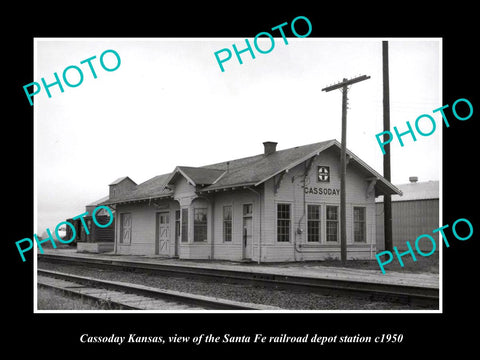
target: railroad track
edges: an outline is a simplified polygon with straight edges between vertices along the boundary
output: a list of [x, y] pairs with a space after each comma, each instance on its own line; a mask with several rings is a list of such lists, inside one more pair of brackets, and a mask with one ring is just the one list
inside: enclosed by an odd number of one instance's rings
[[424, 307], [438, 307], [439, 299], [439, 289], [430, 287], [408, 286], [395, 284], [354, 281], [339, 279], [306, 277], [264, 273], [252, 271], [218, 269], [206, 267], [188, 266], [188, 264], [177, 265], [157, 263], [139, 262], [134, 261], [99, 258], [91, 258], [51, 254], [38, 254], [38, 260], [53, 263], [87, 266], [93, 266], [103, 268], [130, 271], [145, 271], [172, 276], [185, 276], [193, 279], [200, 278], [215, 281], [219, 280], [261, 285], [269, 287], [282, 288], [289, 290], [312, 291], [330, 295], [335, 294], [365, 297], [375, 300], [404, 303]]
[[82, 297], [102, 303], [107, 304], [109, 308], [113, 308], [133, 310], [194, 310], [278, 310], [278, 308], [259, 304], [244, 303], [204, 296], [154, 288], [141, 285], [119, 282], [109, 281], [48, 270], [37, 269], [37, 282], [38, 286], [59, 290], [70, 295]]

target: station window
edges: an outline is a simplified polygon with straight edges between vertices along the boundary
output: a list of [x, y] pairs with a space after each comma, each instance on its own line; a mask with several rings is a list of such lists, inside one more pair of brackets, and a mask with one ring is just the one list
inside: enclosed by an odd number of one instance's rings
[[183, 208], [181, 214], [181, 242], [188, 242], [188, 208]]
[[253, 205], [251, 204], [244, 204], [243, 207], [243, 215], [246, 216], [252, 216], [253, 210]]
[[366, 242], [366, 223], [365, 208], [363, 207], [354, 207], [354, 241], [357, 242]]
[[277, 204], [277, 242], [290, 242], [291, 217], [290, 204], [285, 204], [279, 203], [281, 204]]
[[338, 206], [327, 206], [326, 209], [326, 241], [329, 242], [337, 242], [338, 240]]
[[194, 237], [193, 241], [196, 242], [206, 241], [207, 239], [207, 208], [195, 208], [194, 211]]
[[223, 240], [226, 242], [231, 242], [232, 240], [232, 206], [224, 206], [223, 209]]
[[320, 205], [307, 205], [307, 242], [320, 242], [321, 217], [320, 214], [321, 212]]

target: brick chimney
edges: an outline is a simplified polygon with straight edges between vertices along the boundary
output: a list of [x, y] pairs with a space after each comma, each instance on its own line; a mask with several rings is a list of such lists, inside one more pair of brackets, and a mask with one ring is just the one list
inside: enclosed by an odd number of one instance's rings
[[276, 148], [277, 142], [276, 142], [266, 141], [268, 142], [263, 142], [264, 148], [264, 155], [269, 155], [275, 152], [276, 152]]

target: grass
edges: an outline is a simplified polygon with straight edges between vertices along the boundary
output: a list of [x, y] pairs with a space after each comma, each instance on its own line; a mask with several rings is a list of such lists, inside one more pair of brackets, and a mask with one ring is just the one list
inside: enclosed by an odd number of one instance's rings
[[[402, 267], [395, 255], [393, 259], [390, 263], [384, 265], [385, 271], [392, 271], [414, 273], [428, 273], [439, 274], [439, 256], [438, 252], [427, 257], [423, 257], [419, 255], [416, 255], [416, 261], [413, 261], [411, 255], [406, 255], [401, 258], [405, 266]], [[326, 266], [331, 266], [351, 268], [359, 269], [376, 270], [381, 271], [377, 260], [348, 260], [344, 266], [340, 260], [332, 260], [319, 261], [317, 265]], [[386, 256], [380, 259], [386, 261]]]
[[37, 306], [38, 310], [112, 310], [113, 308], [111, 304], [106, 301], [98, 300], [97, 301], [81, 297], [75, 297], [69, 296], [58, 290], [46, 288], [39, 286], [37, 293]]
[[[436, 252], [430, 256], [424, 257], [416, 254], [416, 261], [413, 261], [411, 255], [406, 255], [401, 258], [404, 264], [403, 268], [399, 263], [398, 259], [395, 255], [390, 263], [384, 265], [385, 272], [392, 271], [410, 273], [416, 273], [439, 274], [439, 254]], [[360, 260], [350, 259], [343, 265], [340, 259], [329, 258], [331, 259], [309, 261], [289, 262], [262, 263], [261, 266], [286, 266], [291, 267], [308, 265], [313, 266], [339, 267], [355, 269], [375, 270], [381, 273], [381, 269], [378, 262], [375, 257], [373, 260]], [[244, 265], [253, 267], [258, 265], [254, 262], [247, 263], [244, 263]], [[382, 257], [380, 261], [386, 261], [387, 257]]]
[[90, 302], [83, 299], [70, 297], [65, 296], [62, 292], [53, 289], [49, 289], [39, 286], [37, 293], [37, 306], [38, 310], [99, 310], [100, 308], [95, 306]]

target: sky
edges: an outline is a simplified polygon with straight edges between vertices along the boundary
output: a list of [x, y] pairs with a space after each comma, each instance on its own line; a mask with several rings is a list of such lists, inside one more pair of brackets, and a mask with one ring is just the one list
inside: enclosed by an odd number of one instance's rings
[[[383, 173], [383, 155], [374, 135], [383, 132], [382, 40], [389, 40], [390, 112], [392, 133], [395, 125], [401, 133], [407, 130], [407, 120], [414, 128], [415, 120], [422, 114], [431, 115], [437, 122], [436, 132], [426, 137], [416, 134], [417, 142], [406, 134], [403, 148], [395, 138], [391, 144], [392, 184], [406, 184], [410, 176], [418, 176], [419, 181], [441, 180], [441, 114], [432, 112], [443, 105], [441, 96], [442, 44], [439, 38], [367, 38], [363, 39], [287, 37], [288, 45], [281, 38], [276, 38], [273, 50], [267, 54], [261, 54], [253, 48], [255, 59], [247, 52], [242, 54], [243, 65], [239, 63], [234, 54], [221, 71], [213, 53], [236, 44], [240, 50], [246, 47], [245, 38], [85, 38], [35, 38], [34, 81], [53, 83], [55, 71], [61, 79], [65, 68], [74, 64], [82, 70], [84, 80], [78, 87], [68, 87], [62, 81], [64, 93], [55, 85], [50, 87], [51, 99], [43, 88], [34, 98], [34, 139], [35, 227], [38, 235], [66, 219], [83, 213], [86, 205], [108, 195], [108, 185], [119, 177], [128, 176], [138, 184], [160, 174], [170, 173], [177, 166], [200, 166], [263, 153], [263, 141], [278, 141], [277, 150], [333, 139], [341, 140], [341, 90], [326, 92], [321, 89], [345, 79], [367, 74], [371, 78], [351, 86], [348, 94], [347, 131], [347, 147], [379, 173]], [[100, 55], [107, 50], [115, 50], [122, 60], [117, 70], [108, 72], [100, 64]], [[112, 69], [117, 62], [112, 53], [105, 53], [105, 66]], [[76, 70], [68, 70], [67, 78], [72, 84], [80, 81]], [[87, 63], [80, 62], [94, 56], [91, 62], [97, 76], [95, 80]], [[271, 40], [259, 39], [260, 49], [269, 49]], [[428, 121], [419, 124], [425, 134], [432, 128]]]

